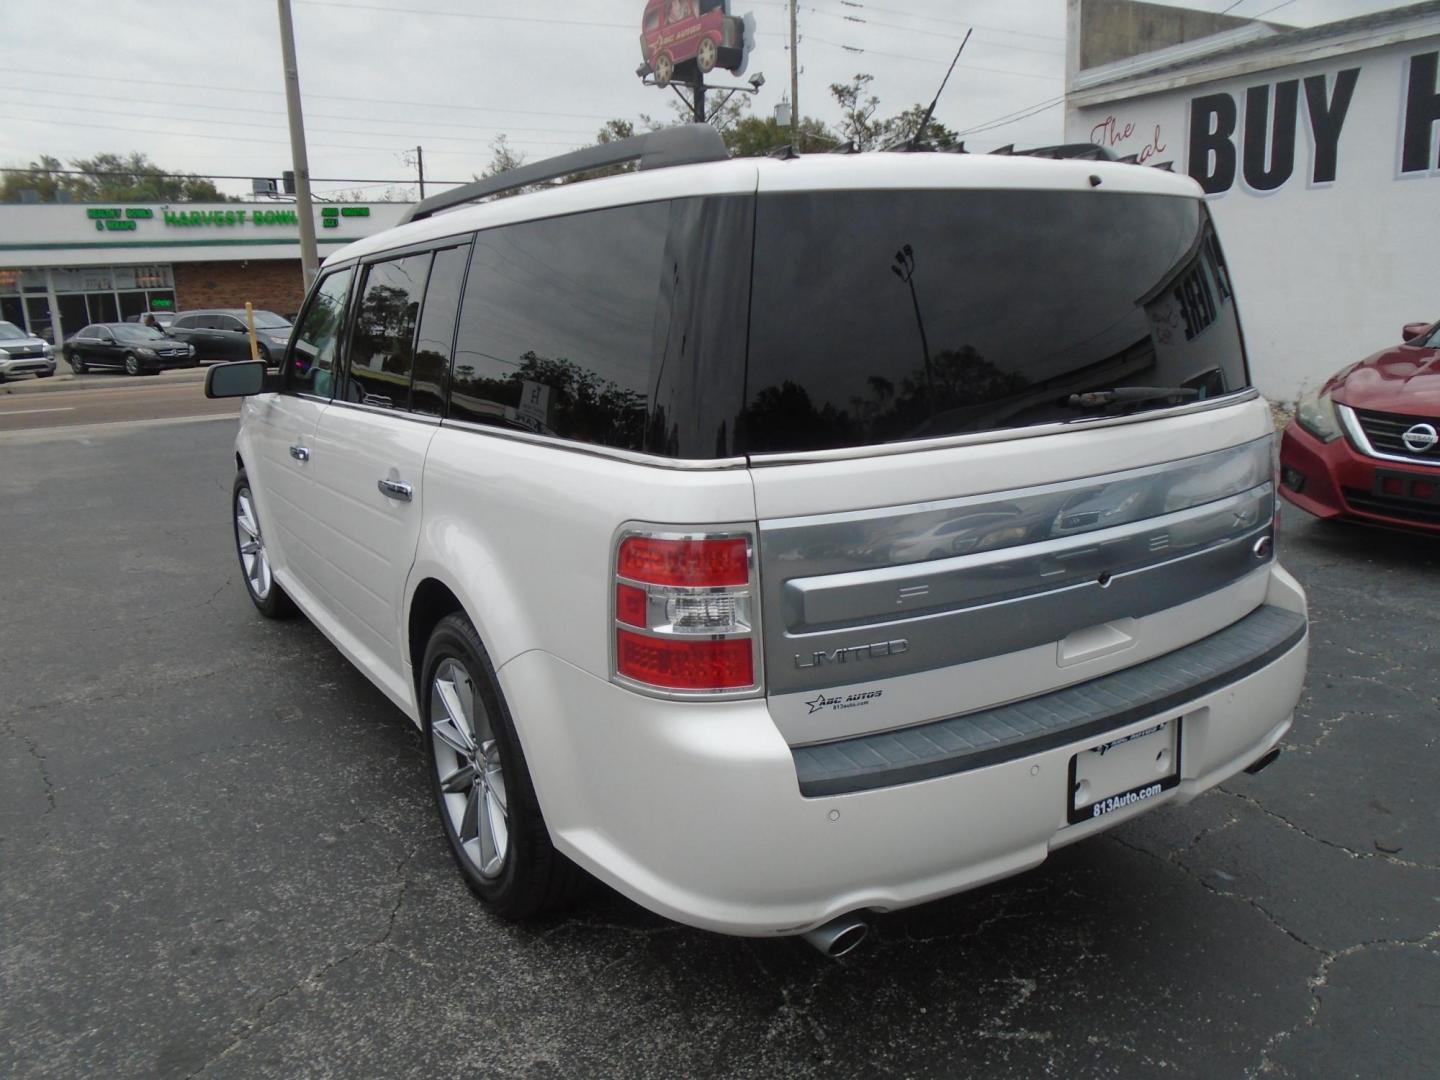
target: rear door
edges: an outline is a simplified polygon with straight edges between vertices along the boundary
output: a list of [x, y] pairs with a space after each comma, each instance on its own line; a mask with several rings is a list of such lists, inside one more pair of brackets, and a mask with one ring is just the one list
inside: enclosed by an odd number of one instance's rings
[[216, 323], [215, 338], [217, 348], [226, 360], [231, 361], [250, 360], [250, 353], [247, 327], [240, 319], [229, 315], [218, 315], [213, 317]]
[[362, 266], [342, 391], [320, 418], [315, 441], [316, 547], [326, 555], [316, 571], [325, 591], [325, 603], [349, 646], [395, 695], [408, 700], [401, 622], [405, 584], [417, 549], [424, 500], [423, 479], [425, 457], [439, 424], [460, 293], [469, 245], [382, 259]]

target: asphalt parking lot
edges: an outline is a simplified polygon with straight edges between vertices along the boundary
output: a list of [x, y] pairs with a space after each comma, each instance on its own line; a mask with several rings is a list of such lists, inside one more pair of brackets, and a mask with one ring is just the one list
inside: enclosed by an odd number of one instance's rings
[[[877, 919], [871, 942], [843, 962], [828, 962], [799, 942], [733, 940], [669, 924], [601, 889], [578, 911], [523, 929], [487, 917], [453, 871], [426, 788], [418, 738], [401, 716], [306, 623], [268, 624], [253, 614], [236, 571], [228, 514], [233, 420], [0, 435], [0, 552], [4, 552], [0, 670], [0, 1076], [1034, 1077], [1423, 1077], [1440, 1070], [1440, 678], [1433, 613], [1440, 602], [1436, 540], [1323, 525], [1287, 510], [1281, 556], [1311, 592], [1312, 676], [1284, 756], [1262, 776], [1240, 778], [1182, 810], [1161, 809], [1105, 836], [1058, 852], [1039, 870], [978, 892]], [[935, 821], [934, 828], [984, 828], [984, 821]]]

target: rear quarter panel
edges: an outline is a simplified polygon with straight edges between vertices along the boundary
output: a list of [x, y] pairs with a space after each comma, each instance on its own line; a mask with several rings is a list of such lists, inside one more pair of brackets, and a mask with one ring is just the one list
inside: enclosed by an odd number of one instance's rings
[[687, 526], [755, 520], [753, 487], [746, 470], [688, 471], [642, 465], [445, 426], [432, 442], [423, 479], [427, 509], [409, 592], [428, 577], [441, 581], [464, 603], [497, 669], [525, 651], [541, 649], [601, 679], [609, 678], [610, 591], [613, 587], [612, 547], [617, 529], [628, 520]]

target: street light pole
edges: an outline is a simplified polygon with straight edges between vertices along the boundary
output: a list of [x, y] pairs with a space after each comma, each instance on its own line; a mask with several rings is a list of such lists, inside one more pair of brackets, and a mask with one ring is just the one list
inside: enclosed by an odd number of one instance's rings
[[277, 0], [293, 165], [295, 179], [297, 212], [299, 219], [302, 268], [305, 288], [307, 292], [318, 274], [318, 253], [310, 187], [310, 176], [305, 140], [290, 0]]
[[913, 281], [916, 267], [916, 261], [912, 246], [906, 243], [896, 254], [892, 272], [908, 286], [911, 294], [923, 351], [925, 380], [931, 415], [935, 412], [935, 391], [931, 355], [921, 309], [918, 300], [918, 294]]

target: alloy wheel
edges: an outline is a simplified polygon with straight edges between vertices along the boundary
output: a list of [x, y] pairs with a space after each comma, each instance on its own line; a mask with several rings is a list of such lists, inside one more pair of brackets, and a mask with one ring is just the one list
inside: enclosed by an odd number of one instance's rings
[[237, 542], [243, 569], [251, 592], [260, 602], [268, 598], [273, 582], [269, 562], [250, 490], [244, 487], [237, 495], [235, 517]]
[[430, 726], [434, 747], [434, 762], [444, 810], [462, 853], [483, 878], [494, 880], [504, 871], [510, 845], [508, 805], [504, 773], [490, 717], [463, 662], [448, 656], [437, 666], [431, 687]]

